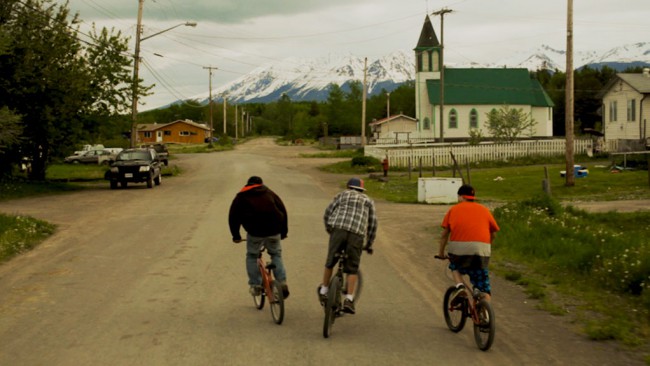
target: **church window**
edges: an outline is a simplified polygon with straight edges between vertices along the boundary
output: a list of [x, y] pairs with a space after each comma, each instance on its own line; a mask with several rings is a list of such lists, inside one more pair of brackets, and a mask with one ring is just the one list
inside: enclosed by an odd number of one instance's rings
[[458, 118], [457, 111], [454, 109], [452, 109], [449, 113], [449, 127], [450, 129], [455, 128], [453, 129], [458, 128]]
[[478, 128], [478, 113], [476, 109], [472, 109], [470, 113], [469, 119], [470, 121], [470, 128]]
[[430, 128], [430, 119], [427, 117], [425, 117], [424, 120], [424, 125], [423, 127], [425, 130], [429, 130]]

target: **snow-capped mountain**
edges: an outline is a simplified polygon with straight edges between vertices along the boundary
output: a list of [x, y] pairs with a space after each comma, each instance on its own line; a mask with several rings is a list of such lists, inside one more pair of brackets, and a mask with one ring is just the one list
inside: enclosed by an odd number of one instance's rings
[[[331, 55], [315, 59], [304, 59], [290, 58], [278, 63], [256, 69], [241, 78], [212, 91], [213, 95], [219, 96], [215, 100], [221, 99], [221, 95], [226, 94], [229, 101], [237, 103], [246, 102], [268, 102], [277, 100], [285, 93], [294, 101], [309, 100], [323, 100], [327, 99], [329, 84], [336, 83], [345, 91], [353, 80], [362, 82], [364, 78], [364, 58], [352, 55], [340, 56]], [[367, 82], [369, 95], [385, 90], [391, 91], [406, 81], [415, 79], [415, 58], [412, 51], [401, 50], [375, 60], [368, 60]], [[483, 64], [474, 63], [466, 64], [447, 62], [447, 67], [457, 68], [480, 67], [495, 67], [526, 68], [530, 70], [546, 69], [564, 71], [566, 63], [566, 52], [543, 45], [535, 49], [516, 53], [495, 62]], [[586, 65], [600, 66], [607, 65], [620, 69], [630, 66], [650, 65], [650, 41], [617, 47], [603, 52], [575, 52], [573, 64], [576, 69]], [[193, 98], [207, 105], [208, 96], [206, 92]]]

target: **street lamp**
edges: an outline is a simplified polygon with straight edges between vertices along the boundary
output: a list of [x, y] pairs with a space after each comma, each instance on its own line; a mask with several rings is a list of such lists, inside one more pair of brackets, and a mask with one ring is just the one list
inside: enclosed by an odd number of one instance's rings
[[144, 0], [139, 0], [139, 5], [136, 32], [136, 38], [134, 60], [133, 85], [132, 86], [132, 116], [131, 139], [130, 146], [135, 148], [137, 140], [137, 115], [138, 93], [138, 86], [140, 54], [140, 42], [181, 26], [186, 26], [197, 27], [197, 22], [189, 22], [181, 23], [146, 37], [141, 38], [142, 28], [142, 13]]

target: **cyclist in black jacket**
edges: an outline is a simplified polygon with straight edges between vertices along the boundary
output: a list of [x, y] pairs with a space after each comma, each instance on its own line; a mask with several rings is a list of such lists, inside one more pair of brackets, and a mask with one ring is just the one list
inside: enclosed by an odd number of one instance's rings
[[285, 206], [279, 196], [266, 186], [260, 177], [253, 176], [248, 179], [247, 184], [238, 192], [231, 205], [229, 213], [229, 225], [234, 244], [242, 241], [240, 234], [240, 226], [243, 226], [247, 233], [246, 238], [247, 246], [246, 265], [251, 293], [255, 295], [261, 293], [261, 277], [257, 265], [261, 245], [267, 248], [275, 266], [274, 273], [275, 278], [281, 283], [285, 299], [289, 294], [288, 287], [286, 283], [286, 274], [281, 255], [282, 251], [281, 241], [287, 237], [288, 231], [288, 218]]

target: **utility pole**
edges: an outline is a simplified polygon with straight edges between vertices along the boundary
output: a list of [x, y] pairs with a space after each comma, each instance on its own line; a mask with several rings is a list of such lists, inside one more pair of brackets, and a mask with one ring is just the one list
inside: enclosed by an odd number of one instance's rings
[[388, 92], [386, 93], [387, 97], [387, 118], [390, 118], [390, 92]]
[[226, 125], [227, 121], [226, 122], [227, 116], [227, 112], [226, 114], [227, 108], [227, 95], [225, 92], [223, 95], [223, 132], [224, 136], [226, 135], [227, 131]]
[[132, 84], [132, 121], [130, 145], [132, 148], [136, 146], [137, 138], [137, 113], [139, 77], [140, 41], [141, 43], [142, 21], [144, 0], [139, 0], [138, 5], [138, 10], [136, 30], [135, 50], [134, 59], [133, 86]]
[[565, 114], [566, 156], [566, 163], [565, 186], [570, 187], [575, 186], [574, 159], [574, 82], [573, 57], [573, 0], [567, 0], [568, 4], [567, 11], [567, 46], [566, 63]]
[[219, 68], [208, 66], [210, 67], [203, 67], [203, 69], [205, 69], [209, 70], [209, 104], [210, 122], [209, 141], [209, 145], [212, 146], [213, 142], [213, 110], [212, 89], [212, 70], [216, 70]]
[[242, 137], [244, 137], [245, 136], [247, 132], [246, 119], [246, 112], [245, 108], [242, 108]]
[[362, 110], [361, 133], [361, 143], [362, 147], [366, 145], [365, 125], [366, 123], [366, 109], [367, 87], [367, 57], [365, 58], [364, 69], [363, 94], [362, 99]]
[[235, 138], [237, 141], [238, 137], [238, 106], [239, 105], [235, 104], [235, 118], [234, 122], [235, 126]]
[[440, 119], [439, 123], [440, 129], [440, 141], [444, 143], [444, 67], [444, 15], [453, 11], [449, 9], [445, 8], [438, 11], [432, 13], [432, 15], [440, 15], [441, 19], [441, 28], [440, 51], [440, 115]]

